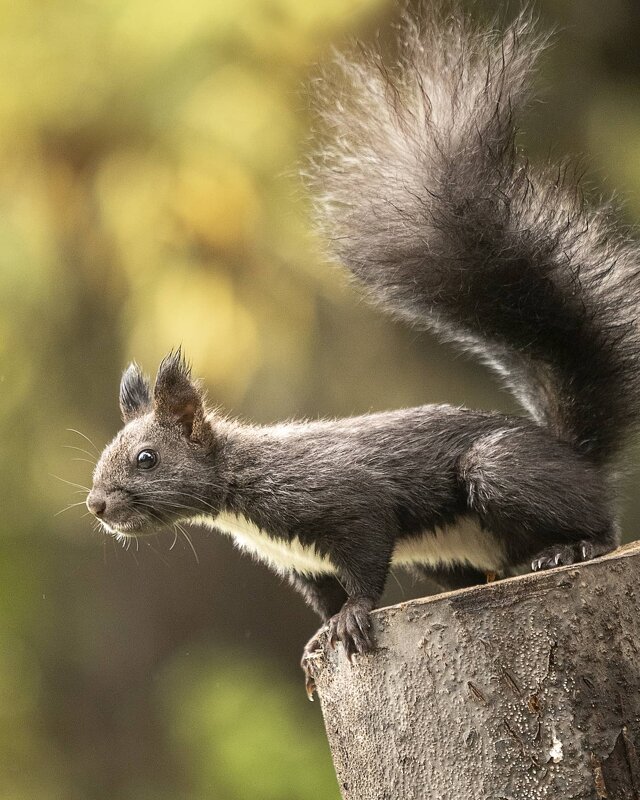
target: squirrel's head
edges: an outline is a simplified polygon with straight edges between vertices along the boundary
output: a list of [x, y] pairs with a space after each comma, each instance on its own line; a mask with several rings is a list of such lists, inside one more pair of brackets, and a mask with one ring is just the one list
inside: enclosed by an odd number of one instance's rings
[[86, 500], [87, 507], [110, 533], [130, 537], [156, 532], [165, 526], [197, 514], [217, 512], [222, 503], [224, 488], [219, 469], [216, 469], [216, 456], [220, 443], [206, 411], [203, 390], [191, 378], [190, 369], [179, 350], [168, 355], [161, 363], [153, 389], [135, 362], [124, 371], [120, 386], [120, 406], [125, 426], [103, 452], [94, 471], [93, 486]]

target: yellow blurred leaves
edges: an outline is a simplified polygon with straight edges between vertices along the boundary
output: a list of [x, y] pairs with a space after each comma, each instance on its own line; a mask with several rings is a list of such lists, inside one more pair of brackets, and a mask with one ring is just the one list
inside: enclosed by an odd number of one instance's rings
[[203, 37], [213, 34], [222, 39], [228, 37], [230, 27], [246, 5], [246, 0], [190, 0], [186, 3], [177, 3], [172, 0], [129, 0], [118, 4], [119, 12], [114, 19], [114, 29], [117, 39], [127, 44], [127, 48], [140, 54], [141, 62], [149, 66], [172, 57], [182, 48]]
[[223, 259], [231, 262], [250, 251], [259, 215], [259, 201], [249, 173], [232, 164], [214, 158], [210, 152], [190, 151], [184, 154], [184, 163], [175, 166], [153, 154], [145, 157], [133, 152], [116, 154], [104, 163], [97, 184], [104, 224], [117, 241], [122, 264], [129, 278], [130, 296], [126, 316], [131, 354], [145, 363], [155, 365], [159, 356], [181, 343], [201, 374], [232, 399], [240, 400], [254, 369], [258, 353], [256, 327], [252, 317], [232, 283]]
[[222, 274], [181, 268], [173, 264], [170, 270], [156, 276], [155, 290], [148, 304], [138, 303], [131, 310], [131, 351], [142, 363], [153, 364], [157, 359], [158, 352], [164, 353], [181, 344], [194, 364], [196, 374], [206, 378], [206, 383], [235, 400], [240, 400], [253, 373], [258, 353], [258, 341], [255, 324], [251, 315], [243, 305], [230, 280]]
[[252, 72], [237, 65], [229, 65], [219, 69], [192, 93], [184, 107], [184, 122], [189, 132], [194, 132], [205, 138], [211, 148], [217, 147], [257, 170], [265, 168], [273, 173], [274, 166], [292, 155], [294, 143], [292, 134], [295, 130], [292, 117], [293, 101], [285, 99], [281, 88], [270, 79], [268, 75]]
[[166, 161], [153, 153], [142, 153], [132, 150], [119, 150], [102, 162], [97, 173], [95, 184], [103, 225], [108, 235], [114, 238], [121, 257], [121, 263], [127, 269], [130, 279], [134, 285], [147, 282], [149, 270], [156, 271], [162, 248], [167, 242], [170, 223], [169, 208], [174, 182], [171, 168]]
[[[28, 255], [38, 260], [28, 280], [42, 288], [49, 279], [61, 296], [75, 269], [92, 292], [112, 291], [122, 273], [126, 278], [127, 301], [121, 317], [127, 329], [111, 333], [115, 349], [123, 338], [128, 350], [155, 363], [163, 351], [182, 341], [206, 377], [227, 388], [229, 397], [241, 397], [259, 356], [257, 331], [273, 313], [262, 307], [272, 290], [287, 283], [281, 270], [307, 270], [315, 255], [309, 251], [307, 227], [284, 172], [294, 173], [301, 134], [299, 89], [304, 71], [338, 29], [352, 28], [358, 16], [384, 4], [383, 0], [192, 0], [184, 5], [164, 0], [114, 0], [76, 4], [62, 0], [52, 3], [0, 4], [0, 66], [6, 78], [0, 87], [0, 162], [5, 178], [0, 184], [0, 207], [13, 227], [6, 235], [16, 254], [16, 271], [24, 270]], [[304, 359], [305, 330], [291, 345], [291, 331], [282, 335], [290, 361]], [[292, 320], [312, 315], [302, 300], [287, 312]], [[75, 314], [72, 294], [58, 306]]]
[[213, 253], [242, 254], [256, 235], [260, 212], [260, 202], [249, 173], [229, 162], [217, 161], [209, 155], [194, 163], [188, 163], [179, 172], [172, 199], [172, 206], [179, 234], [205, 244]]
[[116, 153], [101, 166], [96, 185], [104, 226], [116, 240], [133, 288], [140, 284], [149, 292], [149, 279], [170, 262], [188, 256], [194, 264], [222, 257], [233, 258], [247, 251], [255, 238], [260, 217], [260, 201], [250, 173], [231, 161], [216, 157], [214, 148], [191, 149], [181, 153], [181, 161], [177, 164], [154, 153], [144, 154], [132, 151]]
[[127, 42], [129, 47], [142, 53], [147, 63], [171, 57], [195, 40], [232, 43], [262, 57], [274, 58], [279, 61], [299, 64], [309, 59], [330, 30], [354, 25], [359, 14], [389, 4], [382, 0], [323, 0], [317, 3], [306, 0], [194, 0], [186, 4], [177, 4], [168, 0], [153, 3], [148, 0], [124, 3], [114, 25], [119, 38]]

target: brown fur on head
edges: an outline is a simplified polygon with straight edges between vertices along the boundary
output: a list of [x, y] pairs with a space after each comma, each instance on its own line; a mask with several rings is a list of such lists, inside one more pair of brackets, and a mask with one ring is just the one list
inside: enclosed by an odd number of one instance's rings
[[92, 489], [87, 498], [87, 506], [109, 532], [126, 535], [138, 535], [156, 531], [166, 525], [199, 513], [217, 511], [224, 497], [224, 479], [214, 457], [219, 443], [211, 421], [207, 416], [204, 393], [198, 383], [192, 380], [189, 366], [178, 349], [164, 358], [160, 365], [153, 390], [138, 366], [133, 362], [123, 373], [120, 388], [120, 406], [125, 426], [105, 449], [95, 469]]

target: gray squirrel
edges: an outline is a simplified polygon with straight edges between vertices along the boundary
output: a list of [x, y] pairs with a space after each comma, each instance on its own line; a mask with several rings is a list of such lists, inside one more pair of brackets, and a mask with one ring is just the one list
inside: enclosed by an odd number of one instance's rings
[[125, 425], [99, 459], [87, 505], [107, 531], [121, 538], [142, 536], [183, 521], [205, 524], [232, 536], [238, 545], [288, 577], [325, 623], [307, 645], [302, 663], [308, 665], [327, 635], [332, 645], [341, 642], [349, 658], [373, 649], [369, 613], [379, 602], [391, 564], [412, 566], [435, 579], [445, 589], [479, 584], [489, 572], [507, 576], [524, 565], [536, 571], [587, 560], [613, 550], [618, 545], [617, 483], [624, 446], [638, 422], [640, 340], [637, 317], [640, 283], [639, 247], [616, 223], [608, 206], [588, 208], [566, 165], [534, 168], [516, 146], [516, 116], [529, 97], [529, 76], [547, 40], [524, 13], [502, 33], [476, 27], [463, 15], [425, 7], [417, 16], [406, 14], [400, 30], [398, 63], [387, 65], [377, 50], [361, 48], [357, 57], [339, 55], [319, 85], [318, 105], [326, 134], [307, 171], [321, 226], [336, 258], [352, 272], [369, 295], [397, 315], [475, 354], [498, 373], [527, 413], [519, 417], [436, 404], [344, 419], [256, 426], [231, 420], [208, 406], [179, 349], [162, 360], [153, 388], [134, 363], [121, 380], [120, 405]]

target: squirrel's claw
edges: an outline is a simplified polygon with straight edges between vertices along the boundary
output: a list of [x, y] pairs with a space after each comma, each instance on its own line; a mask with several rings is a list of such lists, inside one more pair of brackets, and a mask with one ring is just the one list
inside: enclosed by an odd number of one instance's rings
[[316, 689], [315, 677], [313, 671], [317, 659], [322, 655], [322, 651], [324, 644], [324, 636], [328, 627], [324, 624], [314, 635], [305, 646], [301, 660], [301, 667], [305, 676], [305, 688], [308, 699], [313, 702]]
[[531, 564], [532, 571], [540, 571], [587, 561], [611, 551], [615, 549], [615, 545], [608, 542], [604, 543], [586, 539], [575, 543], [550, 547], [540, 552]]
[[314, 694], [316, 690], [316, 686], [314, 678], [306, 671], [305, 678], [305, 688], [308, 699], [312, 702], [314, 701]]
[[330, 645], [334, 648], [337, 641], [342, 642], [349, 661], [353, 661], [353, 656], [357, 654], [363, 654], [372, 650], [374, 645], [371, 635], [371, 623], [369, 615], [372, 604], [365, 600], [356, 599], [348, 600], [340, 611], [329, 620], [328, 624]]
[[375, 647], [371, 634], [371, 621], [369, 615], [373, 603], [364, 598], [349, 599], [339, 612], [329, 619], [326, 625], [322, 626], [305, 646], [301, 660], [301, 667], [305, 676], [305, 689], [309, 700], [313, 702], [313, 696], [316, 691], [315, 674], [319, 657], [321, 659], [326, 643], [334, 650], [338, 642], [342, 643], [349, 661], [353, 662], [354, 656], [369, 652]]

